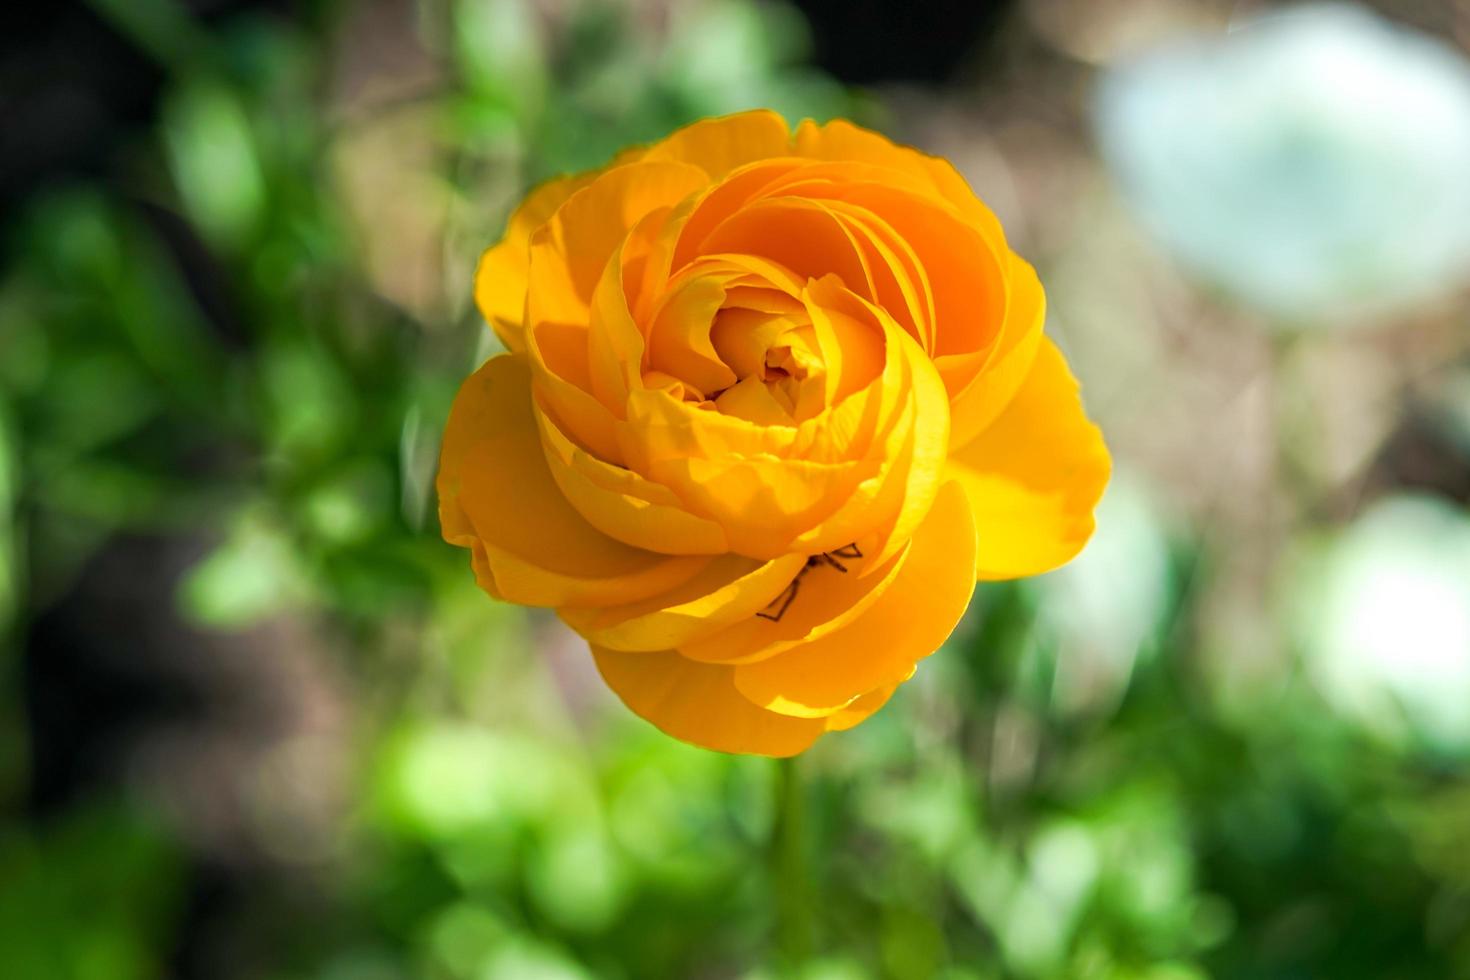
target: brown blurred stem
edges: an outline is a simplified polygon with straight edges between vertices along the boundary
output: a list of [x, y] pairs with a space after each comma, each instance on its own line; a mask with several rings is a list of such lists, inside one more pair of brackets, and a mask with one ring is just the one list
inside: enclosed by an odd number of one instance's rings
[[771, 879], [775, 895], [777, 946], [782, 962], [789, 968], [798, 967], [811, 957], [813, 941], [812, 905], [805, 847], [804, 796], [795, 758], [784, 758], [775, 761], [774, 815], [770, 845]]

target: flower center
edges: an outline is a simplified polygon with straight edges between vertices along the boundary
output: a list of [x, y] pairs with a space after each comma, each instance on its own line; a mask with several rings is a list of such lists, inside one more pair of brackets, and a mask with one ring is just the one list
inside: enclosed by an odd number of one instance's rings
[[721, 275], [717, 273], [700, 278], [692, 277], [674, 287], [664, 299], [649, 332], [643, 378], [645, 385], [701, 407], [767, 425], [794, 425], [818, 415], [828, 404], [827, 359], [804, 301], [750, 273]]

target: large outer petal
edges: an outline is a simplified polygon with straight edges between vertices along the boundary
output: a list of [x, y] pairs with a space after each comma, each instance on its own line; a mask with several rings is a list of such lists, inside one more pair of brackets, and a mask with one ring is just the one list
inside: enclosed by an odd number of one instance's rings
[[506, 346], [513, 351], [524, 350], [523, 323], [531, 237], [571, 195], [595, 178], [595, 172], [551, 179], [533, 189], [510, 217], [502, 240], [484, 252], [478, 264], [474, 284], [475, 301], [483, 316]]
[[668, 161], [637, 161], [605, 170], [570, 196], [531, 237], [527, 313], [529, 322], [586, 323], [593, 292], [607, 265], [632, 228], [652, 212], [675, 205], [708, 185], [706, 175], [694, 166]]
[[556, 421], [561, 430], [607, 463], [623, 463], [612, 430], [613, 414], [621, 414], [620, 404], [599, 403], [594, 341], [604, 338], [610, 324], [589, 325], [589, 307], [596, 284], [608, 274], [617, 280], [619, 255], [633, 239], [632, 229], [651, 221], [705, 184], [703, 172], [689, 165], [665, 161], [652, 163], [633, 162], [606, 170], [574, 194], [533, 235], [530, 252], [526, 334], [540, 404]]
[[1010, 252], [1003, 241], [992, 241], [947, 203], [905, 190], [893, 184], [856, 179], [833, 187], [825, 193], [880, 216], [900, 236], [907, 241], [924, 268], [935, 309], [934, 335], [926, 350], [936, 359], [987, 349], [996, 341], [1003, 321], [1006, 299], [1006, 266]]
[[649, 147], [640, 158], [647, 161], [670, 160], [691, 164], [700, 168], [713, 180], [720, 180], [736, 168], [760, 160], [791, 155], [791, 138], [785, 120], [772, 110], [760, 109], [702, 120], [683, 128]]
[[695, 660], [713, 663], [754, 662], [815, 640], [844, 627], [863, 614], [880, 598], [901, 571], [905, 550], [867, 574], [858, 574], [855, 567], [841, 569], [827, 564], [816, 564], [803, 574], [789, 605], [777, 619], [753, 617], [740, 621], [706, 638], [688, 641], [679, 645], [679, 652]]
[[[1033, 267], [1014, 253], [1009, 254], [1007, 273], [1007, 300], [1004, 320], [995, 343], [983, 354], [983, 365], [955, 395], [951, 405], [951, 449], [957, 449], [965, 445], [991, 424], [1009, 402], [1027, 377], [1042, 341], [1046, 307], [1044, 291]], [[952, 373], [943, 357], [937, 366], [943, 373]], [[951, 370], [959, 376], [964, 369], [957, 365]]]
[[985, 431], [950, 456], [948, 473], [963, 486], [973, 509], [978, 542], [976, 573], [979, 579], [1007, 579], [1044, 573], [1066, 562], [1079, 553], [1094, 529], [1093, 511], [1110, 477], [1111, 461], [1098, 428], [1085, 417], [1076, 381], [1056, 345], [1046, 338], [1041, 345], [1028, 376], [1013, 399]]
[[691, 514], [670, 490], [624, 467], [613, 465], [577, 447], [545, 411], [537, 413], [550, 470], [563, 494], [588, 522], [603, 532], [634, 547], [669, 554], [720, 554], [730, 551], [727, 533], [720, 525]]
[[960, 487], [951, 482], [942, 487], [927, 518], [915, 534], [896, 579], [860, 618], [820, 639], [757, 662], [734, 667], [735, 686], [754, 703], [769, 710], [800, 717], [832, 715], [866, 693], [906, 678], [917, 661], [942, 645], [965, 611], [973, 590], [974, 532], [967, 500]]
[[703, 638], [737, 622], [756, 618], [787, 586], [807, 560], [802, 555], [791, 555], [766, 563], [732, 554], [716, 558], [692, 579], [664, 595], [621, 606], [594, 610], [564, 610], [561, 618], [593, 644], [624, 651], [668, 650]]
[[[605, 168], [552, 178], [534, 187], [509, 218], [503, 238], [483, 253], [477, 267], [474, 284], [475, 301], [483, 316], [509, 349], [518, 352], [526, 348], [523, 335], [531, 240], [536, 231], [548, 222], [568, 199], [608, 171], [643, 158], [653, 149], [662, 148], [656, 158], [677, 161], [684, 155], [712, 176], [721, 143], [745, 143], [750, 152], [749, 137], [758, 130], [770, 130], [769, 119], [743, 121], [738, 117], [730, 117], [729, 133], [707, 133], [703, 138], [692, 132], [700, 126], [688, 127], [652, 148], [633, 147], [619, 153]], [[780, 128], [782, 152], [789, 142], [784, 121], [774, 117]], [[704, 125], [726, 121], [710, 119]]]
[[894, 683], [876, 689], [861, 696], [842, 709], [824, 718], [828, 731], [843, 731], [853, 727], [865, 720], [886, 704], [901, 683], [905, 682], [913, 676], [916, 668], [912, 668]]
[[842, 161], [860, 161], [903, 171], [923, 178], [933, 189], [935, 195], [957, 209], [987, 238], [1004, 245], [1003, 228], [994, 214], [974, 193], [962, 176], [946, 161], [910, 147], [896, 144], [877, 133], [860, 128], [845, 120], [837, 119], [821, 125], [806, 119], [798, 127], [793, 137], [797, 153], [809, 158]]
[[628, 603], [662, 593], [695, 576], [711, 560], [703, 557], [672, 557], [633, 548], [596, 530], [563, 498], [548, 468], [533, 413], [529, 371], [524, 355], [509, 354], [490, 359], [464, 383], [455, 399], [446, 430], [437, 482], [441, 522], [447, 541], [474, 549], [479, 576], [494, 581], [493, 594], [521, 604], [545, 606], [598, 606]]
[[693, 662], [672, 651], [621, 653], [594, 646], [592, 651], [603, 678], [630, 709], [676, 739], [718, 751], [784, 757], [801, 753], [828, 728], [825, 719], [796, 718], [760, 709], [739, 693], [733, 685], [732, 667]]

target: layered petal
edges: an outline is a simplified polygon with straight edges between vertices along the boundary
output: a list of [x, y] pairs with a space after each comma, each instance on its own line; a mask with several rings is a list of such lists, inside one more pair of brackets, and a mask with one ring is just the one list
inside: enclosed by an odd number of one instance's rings
[[675, 205], [702, 189], [708, 181], [702, 171], [690, 165], [666, 161], [636, 161], [604, 171], [571, 194], [548, 220], [531, 235], [526, 308], [528, 322], [586, 323], [592, 294], [608, 262], [634, 226], [651, 213]]
[[785, 757], [800, 753], [828, 729], [826, 719], [791, 717], [759, 708], [734, 688], [732, 667], [693, 662], [672, 651], [623, 653], [593, 646], [592, 652], [601, 676], [628, 708], [674, 738], [717, 751]]
[[589, 523], [604, 533], [634, 547], [669, 554], [713, 555], [730, 551], [729, 538], [723, 526], [690, 513], [669, 489], [627, 468], [609, 463], [577, 446], [545, 411], [537, 415], [552, 476], [567, 499]]
[[641, 158], [648, 161], [671, 160], [700, 167], [711, 181], [719, 181], [741, 166], [757, 161], [791, 155], [791, 138], [785, 119], [771, 110], [755, 110], [703, 120], [685, 127], [648, 148]]
[[790, 555], [765, 563], [732, 554], [715, 559], [693, 578], [665, 594], [621, 606], [589, 610], [563, 610], [562, 619], [592, 643], [619, 651], [642, 651], [668, 649], [709, 636], [734, 622], [756, 618], [785, 588], [805, 562], [804, 556]]
[[973, 590], [975, 536], [969, 503], [959, 486], [951, 482], [943, 487], [928, 515], [915, 534], [895, 579], [863, 614], [838, 631], [763, 660], [734, 666], [734, 686], [754, 703], [769, 710], [797, 717], [815, 718], [834, 714], [869, 692], [901, 681], [910, 674], [916, 662], [939, 648], [963, 615]]
[[827, 731], [843, 731], [851, 728], [864, 721], [887, 703], [900, 684], [913, 677], [914, 669], [909, 672], [892, 684], [878, 688], [863, 695], [842, 709], [829, 715], [825, 719]]
[[534, 188], [511, 216], [502, 240], [484, 252], [478, 264], [474, 282], [475, 301], [482, 315], [505, 345], [512, 351], [524, 350], [523, 329], [531, 237], [571, 195], [591, 181], [596, 174], [581, 174], [552, 179]]
[[974, 354], [975, 365], [955, 364], [960, 358], [941, 359], [935, 364], [946, 377], [947, 388], [955, 392], [951, 406], [952, 423], [950, 444], [953, 449], [966, 445], [988, 426], [1012, 399], [1029, 374], [1043, 337], [1042, 331], [1046, 308], [1044, 292], [1032, 266], [1012, 252], [1008, 259], [1007, 299], [1004, 319], [995, 343], [988, 350]]
[[522, 604], [544, 606], [594, 606], [627, 603], [662, 593], [698, 574], [710, 558], [668, 556], [633, 548], [602, 533], [582, 518], [559, 491], [548, 468], [533, 413], [529, 370], [523, 355], [508, 354], [492, 358], [463, 384], [455, 400], [445, 434], [437, 483], [442, 527], [450, 542], [473, 548], [499, 596]]
[[680, 643], [679, 652], [692, 659], [713, 663], [742, 663], [758, 661], [820, 638], [846, 626], [865, 613], [889, 588], [902, 568], [906, 550], [866, 574], [859, 574], [855, 563], [850, 567], [844, 558], [838, 558], [839, 565], [823, 562], [814, 563], [787, 587], [793, 590], [788, 602], [765, 616], [753, 616], [738, 622], [706, 638]]
[[913, 148], [896, 144], [877, 133], [860, 128], [845, 120], [837, 119], [820, 125], [810, 120], [802, 121], [794, 136], [796, 152], [803, 156], [826, 160], [862, 161], [904, 172], [924, 180], [936, 195], [960, 212], [989, 239], [1003, 244], [1005, 235], [999, 221], [991, 210], [977, 197], [964, 179], [948, 161], [925, 154]]
[[976, 573], [979, 579], [1004, 579], [1040, 574], [1064, 564], [1079, 552], [1094, 530], [1093, 511], [1110, 477], [1111, 461], [1098, 428], [1086, 418], [1080, 399], [1079, 387], [1056, 345], [1043, 339], [1027, 378], [1001, 413], [978, 437], [950, 455], [947, 473], [963, 487], [970, 503], [979, 540]]

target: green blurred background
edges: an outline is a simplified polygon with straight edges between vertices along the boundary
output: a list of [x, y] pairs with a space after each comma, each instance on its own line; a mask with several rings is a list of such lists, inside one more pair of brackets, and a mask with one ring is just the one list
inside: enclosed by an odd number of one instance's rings
[[[0, 799], [0, 978], [7, 980], [558, 980], [576, 978], [949, 978], [953, 980], [1437, 980], [1470, 976], [1470, 321], [1466, 306], [1470, 5], [1463, 0], [1307, 10], [1254, 48], [1222, 40], [1229, 19], [1265, 5], [1159, 0], [788, 4], [755, 0], [371, 0], [291, 3], [94, 0], [8, 6], [0, 22]], [[580, 642], [552, 618], [491, 602], [437, 532], [432, 485], [439, 432], [456, 385], [495, 345], [469, 300], [473, 265], [526, 187], [697, 118], [763, 104], [796, 118], [846, 116], [955, 160], [1048, 284], [1051, 332], [1068, 351], [1118, 464], [1093, 543], [1068, 569], [1022, 584], [982, 584], [958, 633], [873, 720], [802, 757], [810, 955], [776, 952], [772, 763], [685, 748], [630, 715], [603, 689]]]

